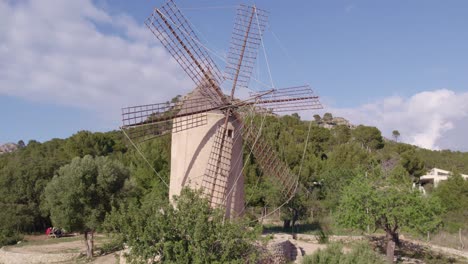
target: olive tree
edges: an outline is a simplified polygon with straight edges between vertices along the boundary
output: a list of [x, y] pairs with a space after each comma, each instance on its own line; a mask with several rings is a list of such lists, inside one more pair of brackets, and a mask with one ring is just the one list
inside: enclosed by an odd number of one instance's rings
[[387, 245], [386, 251], [388, 260], [392, 262], [394, 254], [395, 245], [399, 245], [399, 233], [402, 228], [410, 229], [423, 234], [429, 231], [435, 230], [441, 223], [441, 219], [439, 216], [442, 211], [442, 207], [440, 201], [436, 198], [425, 196], [418, 190], [411, 188], [411, 184], [396, 184], [395, 181], [383, 180], [373, 180], [364, 176], [358, 176], [345, 188], [340, 203], [337, 217], [338, 223], [344, 227], [360, 229], [364, 231], [369, 227], [375, 231], [382, 228], [386, 233]]
[[74, 158], [71, 163], [61, 167], [51, 181], [47, 185], [43, 197], [43, 210], [50, 214], [51, 221], [56, 226], [64, 228], [68, 231], [76, 231], [83, 232], [87, 251], [87, 257], [92, 257], [93, 253], [94, 239], [94, 233], [100, 226], [104, 220], [106, 214], [119, 199], [118, 199], [125, 182], [129, 175], [128, 171], [123, 165], [116, 161], [111, 160], [106, 157], [98, 157], [94, 158], [88, 155], [82, 158]]

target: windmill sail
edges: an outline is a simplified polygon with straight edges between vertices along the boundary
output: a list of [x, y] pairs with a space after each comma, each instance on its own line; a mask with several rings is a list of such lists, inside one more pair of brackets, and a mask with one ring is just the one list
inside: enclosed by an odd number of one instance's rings
[[295, 193], [298, 182], [298, 176], [291, 172], [290, 167], [280, 159], [271, 145], [266, 142], [260, 134], [260, 129], [256, 126], [254, 122], [243, 122], [243, 131], [242, 135], [245, 143], [251, 150], [256, 159], [257, 164], [259, 165], [265, 176], [273, 178], [282, 188], [283, 199], [287, 200], [290, 199]]
[[224, 126], [220, 126], [215, 135], [214, 134], [213, 144], [208, 162], [203, 179], [202, 186], [204, 192], [214, 206], [224, 206], [225, 197], [227, 192], [229, 176], [231, 167], [232, 158], [233, 138], [224, 136], [225, 130]]
[[144, 105], [122, 108], [122, 117], [123, 129], [127, 130], [130, 138], [138, 143], [149, 140], [153, 138], [161, 136], [171, 132], [175, 133], [207, 124], [207, 112], [218, 108], [213, 105], [212, 100], [203, 96], [195, 91], [195, 95], [190, 96], [179, 102], [170, 102]]
[[226, 78], [233, 81], [233, 85], [231, 93], [231, 99], [233, 99], [235, 89], [238, 87], [242, 87], [247, 88], [250, 80], [251, 74], [254, 68], [259, 46], [260, 46], [263, 33], [267, 24], [267, 12], [254, 6], [240, 5], [237, 11], [237, 14], [233, 29], [231, 41], [227, 58], [227, 64], [225, 72]]
[[243, 102], [243, 105], [255, 105], [258, 113], [265, 112], [281, 113], [282, 112], [291, 112], [305, 110], [309, 110], [322, 109], [323, 107], [319, 101], [319, 97], [314, 94], [314, 92], [308, 84], [303, 86], [291, 87], [261, 91], [250, 94], [252, 99]]
[[195, 83], [199, 87], [203, 87], [205, 93], [210, 96], [213, 101], [219, 102], [223, 96], [219, 86], [223, 79], [222, 75], [218, 68], [197, 36], [187, 20], [173, 1], [169, 0], [162, 6], [154, 11], [145, 22], [147, 26], [151, 31], [160, 41], [166, 49], [179, 64], [182, 68]]

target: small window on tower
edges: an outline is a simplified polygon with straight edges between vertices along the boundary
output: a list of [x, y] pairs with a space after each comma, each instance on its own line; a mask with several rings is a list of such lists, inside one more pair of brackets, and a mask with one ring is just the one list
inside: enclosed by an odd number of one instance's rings
[[233, 130], [232, 129], [228, 129], [227, 133], [228, 137], [233, 138]]

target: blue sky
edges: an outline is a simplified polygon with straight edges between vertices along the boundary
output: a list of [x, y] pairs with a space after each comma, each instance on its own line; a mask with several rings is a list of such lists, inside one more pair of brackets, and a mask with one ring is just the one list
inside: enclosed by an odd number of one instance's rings
[[[468, 120], [468, 15], [468, 1], [370, 1], [337, 0], [333, 1], [255, 1], [256, 6], [270, 11], [270, 26], [265, 34], [264, 43], [275, 86], [280, 87], [309, 83], [321, 97], [328, 111], [355, 122], [378, 126], [387, 137], [394, 128], [400, 130], [403, 141], [429, 148], [445, 148], [468, 150], [468, 141], [465, 137]], [[148, 32], [142, 23], [154, 7], [161, 5], [163, 1], [140, 0], [136, 1], [115, 0], [81, 1], [12, 1], [0, 0], [0, 109], [2, 124], [0, 128], [0, 143], [34, 139], [42, 141], [56, 137], [65, 138], [79, 130], [104, 131], [119, 128], [120, 107], [131, 105], [164, 101], [189, 90], [194, 86]], [[210, 49], [222, 57], [226, 51], [235, 14], [235, 7], [240, 1], [186, 1], [176, 1], [184, 13], [201, 33], [202, 38]], [[269, 84], [265, 59], [259, 55], [257, 78]], [[309, 119], [312, 113], [304, 113], [302, 118]]]

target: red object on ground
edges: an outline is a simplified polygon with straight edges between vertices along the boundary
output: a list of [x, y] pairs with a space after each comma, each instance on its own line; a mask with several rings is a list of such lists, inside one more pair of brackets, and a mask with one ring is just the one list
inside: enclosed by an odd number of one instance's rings
[[51, 233], [52, 229], [51, 227], [50, 227], [46, 229], [46, 235], [49, 235]]

